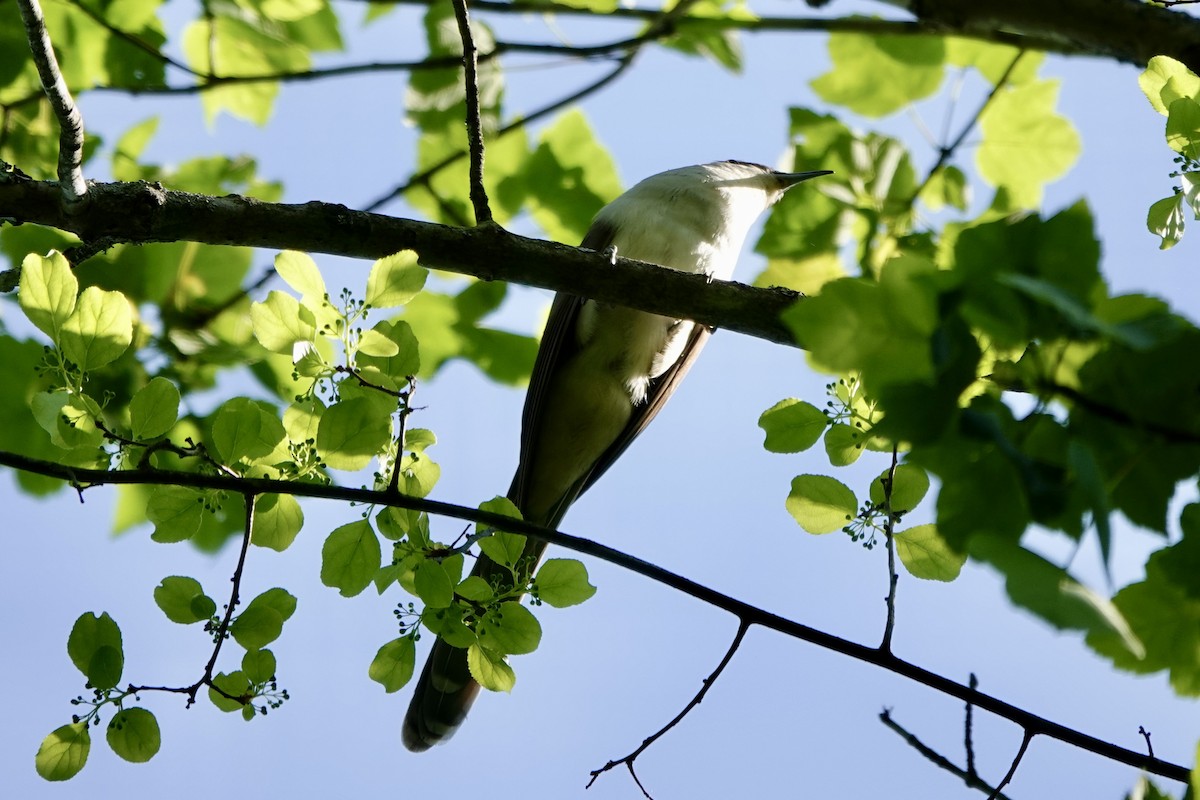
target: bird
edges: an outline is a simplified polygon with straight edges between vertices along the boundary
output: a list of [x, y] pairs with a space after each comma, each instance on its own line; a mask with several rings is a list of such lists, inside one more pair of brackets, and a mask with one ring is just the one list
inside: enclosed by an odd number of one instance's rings
[[[530, 522], [555, 529], [573, 502], [606, 471], [659, 412], [680, 383], [712, 332], [708, 326], [559, 292], [554, 299], [537, 354], [523, 411], [518, 467], [507, 496]], [[831, 171], [784, 172], [751, 162], [728, 160], [673, 169], [646, 178], [599, 210], [579, 247], [722, 280], [731, 279], [744, 240], [755, 221], [791, 187]], [[418, 753], [454, 735], [480, 691], [467, 666], [467, 651], [438, 639], [426, 661], [402, 726], [402, 744]], [[472, 573], [488, 579], [512, 580], [510, 573], [480, 554]], [[530, 539], [521, 558], [536, 565], [547, 545]]]

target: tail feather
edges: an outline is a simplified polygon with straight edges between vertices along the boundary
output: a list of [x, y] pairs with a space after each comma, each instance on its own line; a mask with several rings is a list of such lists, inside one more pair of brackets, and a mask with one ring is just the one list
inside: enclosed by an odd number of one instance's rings
[[462, 723], [481, 688], [470, 676], [465, 649], [453, 647], [438, 639], [427, 659], [402, 727], [402, 743], [411, 752], [421, 752], [450, 738]]

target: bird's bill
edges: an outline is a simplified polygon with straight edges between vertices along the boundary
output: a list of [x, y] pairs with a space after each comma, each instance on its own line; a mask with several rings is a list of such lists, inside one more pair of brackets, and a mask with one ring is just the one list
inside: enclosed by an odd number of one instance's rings
[[779, 172], [774, 175], [782, 184], [785, 188], [789, 188], [804, 181], [814, 178], [834, 173], [830, 170], [819, 170], [815, 171], [797, 172], [793, 173]]

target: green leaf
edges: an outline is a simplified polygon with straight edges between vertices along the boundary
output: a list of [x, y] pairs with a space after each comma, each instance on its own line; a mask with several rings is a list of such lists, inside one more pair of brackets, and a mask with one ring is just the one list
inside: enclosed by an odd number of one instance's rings
[[832, 372], [860, 371], [867, 387], [876, 393], [886, 383], [907, 383], [930, 379], [933, 374], [931, 338], [937, 323], [934, 288], [920, 276], [921, 269], [909, 274], [889, 266], [881, 283], [869, 279], [847, 278], [827, 283], [819, 294], [793, 306], [782, 315], [817, 363]]
[[161, 377], [155, 377], [134, 395], [129, 404], [131, 426], [134, 440], [146, 441], [165, 435], [174, 425], [178, 417], [180, 394], [173, 382]]
[[374, 457], [384, 450], [391, 438], [391, 421], [388, 415], [379, 413], [377, 405], [366, 398], [358, 397], [336, 403], [325, 410], [319, 423], [316, 443], [322, 458], [329, 467], [341, 470], [354, 471], [366, 467]]
[[1166, 139], [1169, 146], [1192, 161], [1200, 160], [1200, 103], [1190, 98], [1179, 98], [1170, 103], [1166, 131]]
[[855, 462], [862, 454], [867, 437], [859, 430], [849, 425], [842, 423], [836, 423], [829, 426], [824, 438], [824, 446], [831, 465], [836, 467], [847, 466]]
[[382, 685], [386, 693], [392, 693], [404, 687], [410, 680], [414, 671], [416, 658], [414, 641], [409, 635], [391, 641], [380, 647], [370, 665], [368, 671], [368, 677]]
[[1063, 175], [1077, 159], [1081, 150], [1080, 138], [1070, 121], [1054, 111], [1058, 95], [1058, 81], [1040, 80], [1000, 91], [980, 116], [980, 129], [984, 139], [976, 151], [976, 163], [982, 177], [994, 186], [1006, 188], [1015, 207], [1035, 208], [1040, 204], [1043, 186]]
[[958, 167], [946, 166], [934, 173], [921, 192], [920, 198], [932, 211], [939, 211], [947, 205], [961, 211], [966, 211], [970, 203], [970, 186], [965, 175]]
[[31, 322], [50, 337], [56, 344], [60, 344], [60, 333], [64, 324], [74, 311], [78, 292], [78, 282], [65, 257], [57, 251], [51, 251], [46, 257], [31, 253], [22, 260], [20, 286], [18, 298], [20, 306]]
[[62, 726], [55, 730], [42, 741], [35, 758], [35, 768], [39, 776], [48, 781], [61, 781], [68, 780], [80, 772], [85, 765], [90, 751], [90, 737], [87, 721], [80, 721]]
[[275, 257], [274, 268], [281, 278], [294, 290], [300, 294], [302, 304], [312, 310], [320, 306], [325, 299], [327, 292], [321, 273], [313, 259], [306, 253], [295, 251], [282, 251]]
[[479, 642], [484, 648], [499, 653], [513, 655], [531, 653], [537, 648], [542, 634], [541, 627], [536, 618], [528, 609], [517, 602], [510, 601], [500, 604], [498, 608], [490, 611], [478, 627]]
[[94, 286], [88, 286], [80, 295], [73, 312], [63, 324], [60, 333], [60, 344], [65, 355], [83, 370], [92, 370], [110, 363], [122, 355], [132, 342], [133, 320], [128, 300], [120, 292], [106, 291]]
[[364, 332], [358, 342], [357, 352], [370, 356], [386, 358], [397, 355], [399, 351], [398, 345], [379, 331], [372, 329]]
[[284, 618], [274, 609], [265, 605], [249, 605], [243, 612], [236, 616], [229, 628], [230, 633], [239, 644], [248, 650], [257, 650], [273, 642], [281, 635]]
[[127, 761], [134, 763], [143, 763], [150, 760], [159, 751], [161, 744], [160, 730], [155, 716], [148, 710], [138, 707], [118, 710], [109, 723], [106, 734], [107, 743], [117, 755]]
[[[890, 505], [893, 513], [907, 513], [916, 507], [924, 497], [930, 486], [928, 475], [925, 470], [916, 465], [904, 463], [897, 465], [892, 488]], [[871, 483], [869, 491], [871, 502], [877, 505], [883, 505], [885, 498], [885, 490], [884, 483], [890, 471], [886, 470]]]
[[491, 691], [499, 691], [510, 692], [515, 684], [515, 675], [512, 669], [504, 660], [503, 656], [495, 653], [477, 644], [472, 644], [467, 648], [468, 665], [470, 673], [475, 680], [483, 687]]
[[927, 524], [897, 532], [894, 537], [897, 555], [910, 574], [917, 578], [942, 581], [951, 581], [957, 578], [967, 558], [966, 554], [960, 554], [951, 549], [938, 533], [935, 525]]
[[529, 192], [527, 204], [534, 219], [552, 240], [570, 243], [581, 241], [593, 218], [603, 205], [618, 195], [621, 189], [613, 161], [607, 150], [597, 141], [582, 112], [573, 110], [563, 114], [542, 132], [540, 144], [526, 163], [525, 181]]
[[272, 651], [268, 649], [249, 650], [242, 657], [242, 670], [251, 682], [258, 685], [263, 685], [268, 683], [275, 677], [277, 669], [277, 661]]
[[153, 592], [155, 602], [169, 620], [181, 624], [189, 624], [210, 619], [216, 613], [216, 604], [213, 599], [204, 594], [200, 583], [193, 578], [182, 576], [171, 576], [163, 579]]
[[488, 581], [479, 576], [472, 575], [467, 577], [454, 588], [454, 593], [467, 600], [475, 602], [483, 602], [490, 601], [495, 595], [495, 591]]
[[1181, 62], [1167, 56], [1153, 56], [1148, 63], [1146, 70], [1139, 75], [1138, 84], [1156, 111], [1166, 117], [1170, 104], [1181, 97], [1200, 98], [1200, 78]]
[[1097, 637], [1117, 646], [1126, 655], [1137, 659], [1145, 652], [1143, 645], [1123, 614], [1125, 610], [1074, 580], [1066, 571], [1014, 542], [988, 535], [976, 535], [968, 541], [969, 555], [990, 564], [1005, 575], [1007, 592], [1013, 603], [1032, 612], [1056, 628], [1080, 630], [1088, 632], [1088, 644], [1096, 648]]
[[832, 70], [810, 82], [811, 88], [826, 102], [844, 106], [867, 117], [882, 117], [908, 107], [915, 101], [932, 95], [941, 84], [944, 70], [945, 46], [942, 37], [924, 36], [874, 36], [851, 33], [833, 33], [828, 40], [828, 47], [833, 66]]
[[263, 592], [256, 597], [248, 604], [247, 609], [257, 607], [272, 608], [285, 622], [294, 614], [297, 604], [297, 599], [284, 589], [276, 587]]
[[286, 436], [282, 423], [273, 410], [269, 412], [266, 405], [245, 397], [238, 397], [224, 403], [214, 415], [212, 429], [213, 441], [220, 456], [229, 465], [244, 459], [252, 463], [273, 453]]
[[404, 250], [375, 261], [369, 273], [365, 302], [372, 308], [389, 308], [405, 305], [423, 289], [428, 273], [426, 269], [418, 265], [416, 252]]
[[313, 312], [290, 295], [273, 289], [265, 301], [253, 303], [251, 307], [251, 316], [255, 337], [268, 351], [292, 356], [295, 342], [312, 342], [316, 335], [316, 321]]
[[556, 608], [563, 608], [584, 602], [596, 593], [596, 587], [590, 584], [585, 565], [577, 559], [548, 559], [540, 568], [534, 579], [538, 599]]
[[378, 537], [367, 520], [359, 520], [336, 528], [327, 538], [322, 549], [322, 563], [320, 577], [324, 585], [338, 589], [342, 596], [349, 597], [357, 595], [367, 587], [381, 565], [381, 550]]
[[399, 386], [403, 385], [410, 376], [415, 376], [420, 371], [420, 361], [418, 343], [410, 325], [406, 322], [400, 320], [395, 322], [379, 321], [369, 333], [379, 337], [390, 344], [390, 355], [386, 357], [379, 357], [372, 353], [366, 353], [360, 346], [358, 362], [363, 367], [373, 366]]
[[74, 624], [68, 639], [67, 650], [72, 662], [87, 678], [92, 687], [103, 690], [115, 687], [120, 680], [123, 667], [123, 652], [121, 632], [114, 620], [105, 612], [98, 617], [90, 612], [80, 616]]
[[302, 528], [304, 517], [298, 501], [291, 495], [266, 494], [259, 497], [255, 503], [251, 542], [256, 545], [281, 552], [290, 546]]
[[434, 609], [447, 607], [453, 602], [455, 582], [447, 572], [442, 563], [426, 558], [417, 563], [413, 578], [417, 596], [430, 608]]
[[831, 477], [819, 475], [800, 475], [793, 479], [790, 492], [786, 502], [787, 509], [804, 530], [814, 534], [822, 534], [842, 529], [853, 520], [857, 512], [857, 501], [852, 491], [841, 482]]
[[211, 686], [208, 691], [208, 695], [211, 702], [220, 710], [227, 713], [242, 710], [249, 703], [252, 687], [249, 679], [242, 671], [238, 670], [230, 673], [219, 672], [213, 679], [213, 684], [232, 697], [239, 698], [246, 697], [246, 702], [231, 699], [221, 694]]
[[830, 422], [824, 412], [809, 403], [792, 398], [778, 402], [759, 417], [758, 424], [765, 432], [764, 448], [769, 452], [782, 453], [795, 453], [805, 451], [814, 444], [825, 431]]
[[146, 507], [146, 516], [155, 526], [155, 530], [151, 537], [154, 541], [162, 543], [172, 543], [188, 540], [200, 530], [205, 511], [202, 492], [185, 487], [171, 486], [158, 486], [152, 493]]

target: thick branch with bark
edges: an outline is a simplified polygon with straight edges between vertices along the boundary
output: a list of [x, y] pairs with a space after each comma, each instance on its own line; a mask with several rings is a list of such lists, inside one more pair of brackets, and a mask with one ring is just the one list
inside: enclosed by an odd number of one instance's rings
[[614, 264], [606, 257], [568, 246], [518, 236], [493, 226], [463, 229], [357, 211], [339, 205], [313, 202], [297, 205], [267, 203], [238, 196], [214, 197], [171, 191], [146, 183], [92, 184], [88, 208], [70, 214], [62, 206], [57, 184], [10, 174], [0, 176], [0, 217], [19, 223], [35, 223], [74, 233], [86, 241], [139, 244], [182, 241], [303, 251], [375, 259], [406, 249], [416, 251], [423, 265], [489, 280], [500, 279], [579, 295], [736, 331], [781, 344], [796, 345], [795, 338], [779, 316], [801, 296], [786, 289], [759, 289], [732, 282], [718, 281], [621, 258]]

